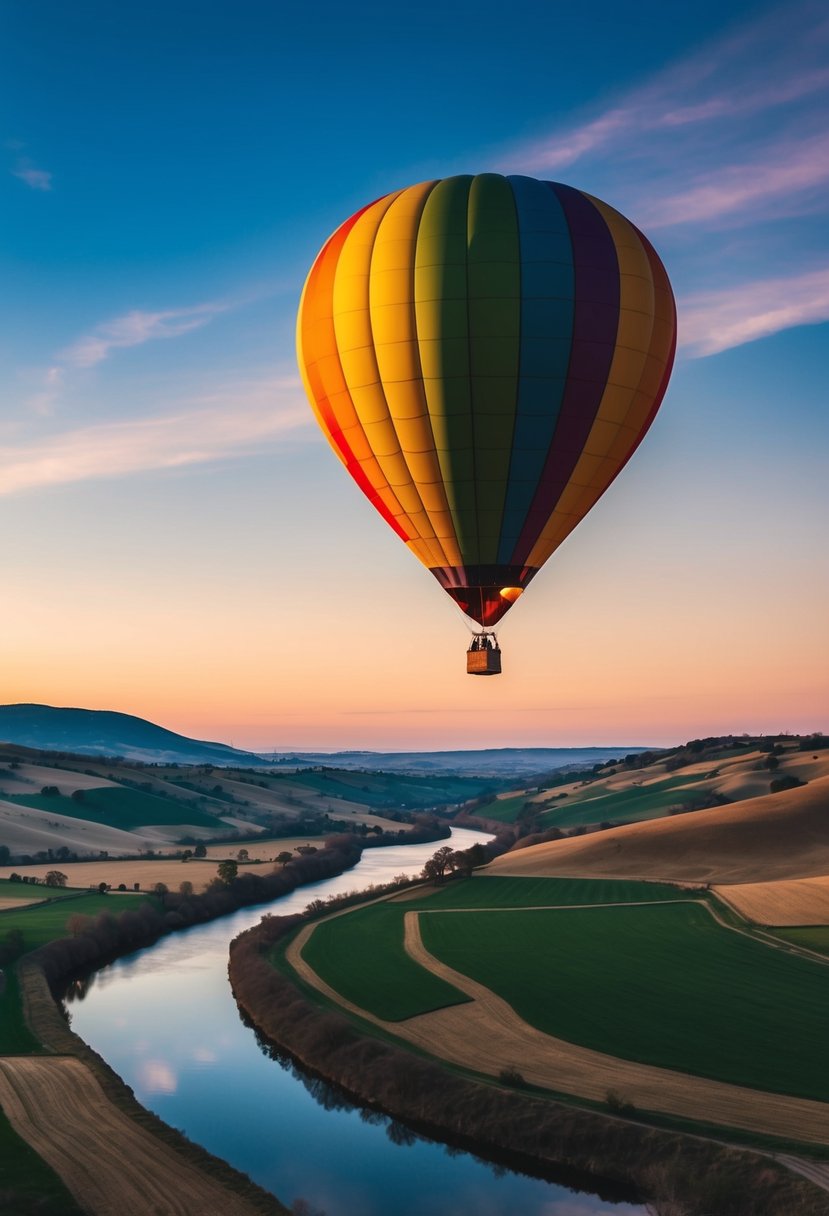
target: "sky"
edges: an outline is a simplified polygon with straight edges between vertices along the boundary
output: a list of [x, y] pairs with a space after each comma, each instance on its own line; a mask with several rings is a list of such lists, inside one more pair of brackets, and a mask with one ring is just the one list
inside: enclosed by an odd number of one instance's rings
[[[829, 729], [829, 417], [825, 389], [829, 344], [829, 17], [822, 3], [561, 4], [426, 1], [398, 12], [381, 3], [285, 5], [272, 2], [3, 0], [0, 14], [0, 699], [135, 712], [184, 733], [252, 748], [407, 748], [666, 744], [706, 734]], [[423, 180], [486, 170], [564, 181], [612, 203], [648, 234], [664, 261], [678, 297], [679, 351], [671, 384], [653, 429], [623, 474], [549, 562], [501, 628], [505, 675], [487, 681], [465, 676], [466, 627], [457, 609], [355, 488], [316, 427], [296, 370], [293, 329], [301, 285], [321, 244], [346, 217], [379, 195]]]

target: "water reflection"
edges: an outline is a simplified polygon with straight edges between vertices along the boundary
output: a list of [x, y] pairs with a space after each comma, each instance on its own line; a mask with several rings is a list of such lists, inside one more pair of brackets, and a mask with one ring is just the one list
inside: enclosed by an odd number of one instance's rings
[[[574, 1195], [570, 1189], [477, 1160], [459, 1146], [445, 1147], [372, 1111], [359, 1109], [324, 1082], [300, 1072], [269, 1045], [263, 1044], [241, 1020], [227, 980], [228, 942], [269, 910], [283, 914], [302, 910], [310, 901], [389, 880], [400, 872], [417, 873], [437, 846], [430, 844], [369, 850], [354, 870], [299, 890], [273, 904], [243, 910], [221, 920], [192, 927], [78, 980], [67, 993], [74, 1029], [120, 1073], [140, 1101], [172, 1125], [246, 1173], [289, 1205], [299, 1196], [328, 1216], [482, 1216], [629, 1216], [644, 1209], [626, 1204], [613, 1207], [610, 1192]], [[481, 838], [477, 832], [454, 830], [451, 846], [464, 849]], [[587, 1185], [584, 1179], [569, 1179], [570, 1186]]]
[[436, 1141], [422, 1130], [417, 1130], [378, 1110], [360, 1104], [338, 1085], [308, 1070], [260, 1033], [240, 1009], [240, 1017], [251, 1029], [262, 1053], [287, 1069], [325, 1111], [354, 1111], [362, 1121], [372, 1126], [384, 1128], [388, 1138], [394, 1145], [410, 1147], [418, 1143], [438, 1145], [449, 1158], [468, 1156], [497, 1178], [507, 1177], [510, 1172], [517, 1172], [529, 1178], [542, 1178], [548, 1182], [554, 1178], [562, 1185], [575, 1190], [586, 1190], [606, 1201], [617, 1205], [614, 1209], [617, 1215], [622, 1211], [640, 1210], [631, 1208], [628, 1202], [633, 1198], [631, 1190], [611, 1181], [570, 1168], [561, 1167], [557, 1170], [534, 1170], [523, 1161], [519, 1162], [515, 1154], [504, 1153], [500, 1159], [482, 1157], [452, 1139]]

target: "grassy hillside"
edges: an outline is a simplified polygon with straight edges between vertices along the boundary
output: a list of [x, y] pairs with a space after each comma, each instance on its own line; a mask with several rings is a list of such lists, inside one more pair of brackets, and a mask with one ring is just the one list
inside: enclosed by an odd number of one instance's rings
[[7, 861], [22, 865], [103, 855], [127, 856], [214, 840], [255, 841], [257, 837], [303, 836], [309, 838], [347, 832], [397, 835], [411, 826], [416, 816], [436, 809], [451, 816], [459, 806], [501, 787], [502, 781], [449, 775], [417, 776], [325, 769], [295, 772], [180, 764], [148, 765], [118, 759], [68, 755], [0, 744], [0, 845], [9, 850]]
[[523, 835], [555, 828], [567, 834], [580, 827], [613, 826], [732, 803], [773, 792], [772, 783], [786, 778], [794, 784], [829, 775], [829, 751], [824, 738], [782, 738], [776, 741], [759, 738], [750, 741], [717, 739], [699, 740], [665, 752], [636, 753], [577, 773], [554, 773], [540, 786], [526, 786], [500, 795], [480, 811], [486, 817], [501, 823], [521, 823]]
[[6, 800], [20, 805], [71, 816], [85, 821], [107, 825], [128, 831], [141, 827], [187, 823], [189, 827], [217, 828], [216, 816], [207, 814], [192, 806], [183, 807], [180, 803], [141, 791], [118, 786], [109, 787], [79, 791], [81, 797], [67, 800], [58, 795], [31, 794], [9, 795]]
[[829, 777], [818, 777], [801, 787], [687, 815], [671, 817], [515, 850], [492, 862], [492, 873], [531, 876], [562, 874], [631, 877], [698, 882], [755, 882], [829, 874]]

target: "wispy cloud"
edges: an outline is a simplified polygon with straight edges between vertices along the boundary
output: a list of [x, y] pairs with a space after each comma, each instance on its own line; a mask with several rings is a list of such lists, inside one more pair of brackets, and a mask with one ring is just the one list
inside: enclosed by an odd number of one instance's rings
[[27, 404], [29, 409], [34, 413], [41, 416], [49, 416], [53, 414], [64, 383], [64, 368], [58, 365], [53, 365], [40, 374], [40, 388], [29, 399]]
[[769, 114], [829, 91], [829, 70], [825, 63], [829, 31], [823, 7], [809, 1], [772, 12], [723, 37], [665, 69], [600, 113], [516, 147], [502, 159], [512, 170], [536, 173], [563, 168], [600, 151], [607, 156], [628, 155], [632, 147], [647, 150], [658, 133], [670, 138], [659, 146], [679, 165], [675, 141], [679, 128], [696, 135], [696, 129], [731, 120]]
[[[724, 166], [702, 175], [680, 192], [668, 194], [642, 206], [639, 218], [651, 228], [707, 221], [738, 212], [750, 222], [756, 222], [759, 205], [784, 201], [783, 211], [788, 214], [798, 214], [811, 206], [813, 193], [829, 181], [829, 134], [803, 139], [798, 143], [766, 149], [754, 160]], [[821, 190], [819, 201], [822, 205], [826, 200]]]
[[98, 326], [91, 333], [80, 338], [61, 353], [60, 358], [66, 363], [79, 368], [93, 367], [107, 359], [113, 350], [137, 346], [154, 340], [175, 338], [205, 326], [217, 316], [233, 307], [228, 301], [214, 301], [183, 308], [154, 311], [134, 310]]
[[37, 488], [96, 479], [110, 479], [149, 470], [172, 469], [256, 453], [310, 424], [311, 417], [296, 376], [273, 376], [228, 386], [207, 396], [173, 405], [167, 414], [84, 427], [50, 436], [36, 442], [0, 446], [0, 495], [9, 495]]
[[575, 165], [566, 176], [616, 204], [647, 232], [654, 231], [679, 297], [680, 338], [688, 355], [707, 355], [801, 324], [829, 320], [826, 302], [829, 231], [825, 217], [829, 164], [829, 18], [820, 0], [802, 0], [794, 5], [769, 10], [665, 68], [604, 107], [507, 151], [498, 163], [507, 170], [549, 176]]
[[39, 191], [48, 192], [52, 190], [52, 173], [38, 167], [27, 157], [20, 156], [10, 172], [32, 189]]
[[772, 278], [718, 291], [690, 295], [680, 302], [680, 337], [682, 345], [692, 355], [704, 356], [720, 352], [798, 325], [819, 323], [829, 320], [829, 264], [819, 270], [798, 275]]

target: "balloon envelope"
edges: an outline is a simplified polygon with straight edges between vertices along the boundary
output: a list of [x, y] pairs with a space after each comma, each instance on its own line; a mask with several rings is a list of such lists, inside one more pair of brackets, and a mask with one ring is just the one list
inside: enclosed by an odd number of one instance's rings
[[321, 427], [341, 462], [387, 522], [467, 614], [487, 629], [501, 620], [539, 569], [613, 481], [649, 429], [666, 389], [675, 351], [676, 313], [667, 273], [646, 238], [614, 208], [572, 187], [523, 177], [483, 174], [427, 182], [385, 195], [343, 223], [320, 251], [305, 284], [298, 316], [298, 359], [308, 395]]

